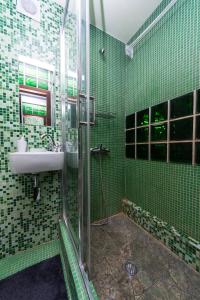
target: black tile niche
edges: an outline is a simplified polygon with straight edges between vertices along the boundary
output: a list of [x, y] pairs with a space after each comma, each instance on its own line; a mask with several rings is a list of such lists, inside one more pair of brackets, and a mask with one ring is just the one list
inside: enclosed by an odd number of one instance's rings
[[130, 158], [134, 159], [135, 157], [135, 145], [126, 145], [126, 158]]
[[165, 143], [161, 144], [151, 144], [151, 159], [154, 160], [163, 161], [167, 161], [167, 144], [163, 144]]
[[145, 145], [141, 144], [143, 145], [137, 145], [137, 159], [149, 160], [148, 159], [148, 144], [143, 144]]
[[162, 103], [158, 105], [152, 107], [151, 110], [151, 123], [162, 122], [167, 120], [168, 114], [168, 102], [163, 102], [165, 103]]
[[135, 114], [136, 113], [132, 114], [126, 117], [126, 129], [134, 128], [135, 126]]
[[189, 93], [189, 94], [184, 95], [180, 97], [178, 97], [170, 101], [170, 118], [176, 118], [183, 117], [188, 115], [192, 115], [193, 113], [193, 93]]
[[137, 112], [137, 126], [145, 126], [149, 124], [149, 109], [144, 109], [146, 110], [143, 110], [139, 112]]
[[167, 140], [167, 125], [165, 122], [164, 124], [154, 125], [151, 126], [151, 140], [154, 141], [163, 141]]
[[[197, 103], [196, 111], [193, 110], [194, 102], [194, 92], [188, 93], [187, 94], [151, 107], [151, 109], [147, 108], [126, 117], [126, 143], [126, 157], [130, 158], [143, 159], [148, 160], [150, 155], [150, 160], [166, 161], [169, 154], [169, 162], [186, 163], [192, 163], [193, 147], [193, 124], [196, 124], [195, 158], [196, 164], [200, 164], [200, 115], [195, 116], [194, 114], [200, 114], [200, 88], [197, 92]], [[194, 118], [196, 118], [196, 123], [194, 122]]]
[[148, 142], [149, 138], [149, 127], [141, 127], [143, 128], [138, 128], [137, 131], [137, 143], [144, 142]]
[[134, 143], [135, 141], [135, 130], [130, 130], [126, 131], [126, 143]]
[[170, 162], [187, 163], [192, 163], [192, 143], [171, 143], [170, 146]]
[[170, 140], [178, 140], [176, 141], [183, 140], [192, 140], [193, 136], [193, 118], [186, 118], [188, 119], [183, 119], [175, 121], [170, 122]]

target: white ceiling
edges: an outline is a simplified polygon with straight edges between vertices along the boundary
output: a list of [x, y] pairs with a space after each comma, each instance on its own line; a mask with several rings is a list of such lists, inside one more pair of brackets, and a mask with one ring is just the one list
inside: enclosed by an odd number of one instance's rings
[[123, 42], [127, 43], [130, 39], [132, 37], [161, 2], [161, 0], [99, 0], [91, 0], [90, 11], [91, 19], [91, 23], [97, 27]]
[[[112, 36], [125, 43], [127, 43], [130, 39], [137, 31], [156, 8], [160, 4], [162, 0], [90, 0], [90, 10], [91, 24], [106, 32]], [[65, 0], [55, 0], [62, 5], [65, 3]], [[69, 2], [74, 2], [75, 0], [71, 1]]]

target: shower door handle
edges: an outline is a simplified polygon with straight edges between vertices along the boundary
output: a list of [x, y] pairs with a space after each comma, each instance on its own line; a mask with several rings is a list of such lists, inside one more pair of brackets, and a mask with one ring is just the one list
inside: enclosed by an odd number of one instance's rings
[[[80, 93], [79, 95], [79, 99], [78, 103], [79, 107], [79, 124], [82, 125], [86, 125], [88, 124], [87, 115], [87, 98], [86, 94]], [[95, 125], [95, 98], [92, 96], [90, 96], [89, 111], [90, 109], [89, 118], [90, 116], [89, 124], [91, 125]]]

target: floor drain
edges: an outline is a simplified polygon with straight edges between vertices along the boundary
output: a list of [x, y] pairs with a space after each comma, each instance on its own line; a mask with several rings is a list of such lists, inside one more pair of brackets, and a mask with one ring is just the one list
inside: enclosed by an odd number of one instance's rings
[[137, 269], [136, 265], [131, 261], [129, 260], [125, 262], [124, 267], [125, 271], [127, 272], [129, 277], [132, 277], [136, 275], [137, 273]]

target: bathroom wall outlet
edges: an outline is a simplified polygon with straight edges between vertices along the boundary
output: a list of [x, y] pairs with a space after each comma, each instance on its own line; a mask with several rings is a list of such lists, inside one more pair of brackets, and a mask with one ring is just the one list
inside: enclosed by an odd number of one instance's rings
[[17, 11], [20, 13], [24, 14], [25, 16], [29, 17], [38, 22], [40, 22], [40, 4], [39, 0], [17, 0]]

